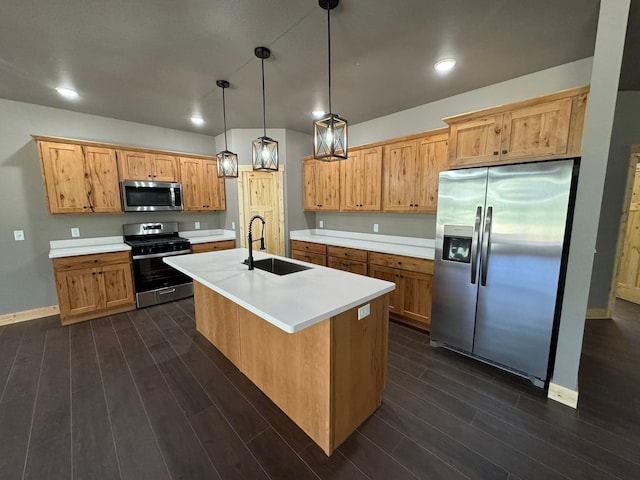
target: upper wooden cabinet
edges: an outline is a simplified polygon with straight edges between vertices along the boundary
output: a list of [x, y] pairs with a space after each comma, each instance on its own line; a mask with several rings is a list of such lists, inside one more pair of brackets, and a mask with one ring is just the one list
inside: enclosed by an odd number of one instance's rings
[[384, 146], [383, 160], [382, 193], [382, 210], [390, 212], [435, 212], [437, 201], [437, 192], [438, 176], [441, 170], [446, 169], [447, 149], [447, 134], [438, 132], [418, 139], [412, 139], [388, 144]]
[[226, 206], [225, 186], [224, 179], [217, 176], [217, 164], [216, 160], [186, 157], [179, 157], [180, 175], [183, 187], [183, 202], [185, 211], [216, 211], [225, 210]]
[[118, 150], [117, 154], [121, 180], [138, 180], [159, 181], [176, 182], [180, 181], [178, 160], [176, 156], [136, 151]]
[[448, 163], [451, 168], [512, 163], [578, 156], [581, 154], [582, 133], [589, 87], [582, 87], [517, 103], [444, 119], [450, 126], [450, 136], [448, 154]]
[[118, 174], [115, 151], [112, 149], [74, 144], [43, 141], [38, 141], [40, 157], [49, 210], [50, 213], [113, 213], [122, 211], [119, 191]]
[[381, 207], [382, 156], [382, 146], [348, 151], [348, 160], [340, 162], [340, 211], [379, 211]]
[[307, 157], [303, 159], [303, 185], [304, 209], [318, 211], [322, 210], [337, 211], [340, 209], [340, 165], [343, 161], [337, 161], [327, 162], [313, 159], [312, 157]]

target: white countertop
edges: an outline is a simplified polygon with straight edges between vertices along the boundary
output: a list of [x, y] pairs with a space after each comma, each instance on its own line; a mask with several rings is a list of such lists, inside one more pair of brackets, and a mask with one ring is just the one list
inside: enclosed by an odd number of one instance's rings
[[394, 290], [395, 285], [390, 282], [268, 254], [254, 250], [254, 260], [270, 257], [280, 258], [289, 262], [308, 266], [312, 269], [281, 276], [257, 269], [251, 271], [242, 263], [248, 256], [248, 249], [233, 249], [228, 250], [162, 258], [164, 262], [288, 333], [294, 333]]
[[236, 232], [232, 230], [214, 229], [216, 230], [205, 230], [183, 231], [179, 231], [179, 236], [189, 239], [191, 244], [206, 243], [227, 240], [236, 240]]
[[102, 237], [62, 240], [50, 241], [50, 245], [49, 258], [57, 258], [82, 255], [105, 253], [131, 250], [131, 247], [123, 242], [123, 236], [114, 236], [112, 237]]
[[431, 239], [373, 234], [317, 229], [290, 231], [290, 239], [323, 244], [353, 248], [384, 253], [394, 254], [433, 260], [435, 255], [435, 241]]
[[[50, 245], [49, 258], [57, 258], [84, 255], [124, 251], [130, 251], [131, 247], [124, 243], [123, 236], [83, 238], [50, 241]], [[236, 240], [236, 231], [217, 229], [215, 230], [200, 230], [179, 232], [179, 235], [190, 240], [191, 244], [213, 242], [227, 240]]]

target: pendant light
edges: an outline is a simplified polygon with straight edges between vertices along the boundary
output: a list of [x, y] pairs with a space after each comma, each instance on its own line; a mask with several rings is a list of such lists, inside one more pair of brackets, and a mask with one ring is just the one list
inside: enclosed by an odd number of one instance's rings
[[318, 0], [319, 6], [327, 11], [328, 43], [328, 87], [329, 113], [323, 117], [314, 122], [314, 158], [327, 161], [338, 160], [347, 158], [347, 121], [336, 114], [332, 113], [331, 94], [331, 42], [330, 19], [330, 11], [339, 4], [339, 0]]
[[252, 142], [252, 154], [253, 170], [262, 171], [277, 171], [279, 167], [278, 156], [278, 142], [266, 136], [266, 117], [265, 94], [264, 69], [264, 59], [270, 58], [271, 52], [267, 47], [258, 47], [254, 49], [255, 56], [261, 59], [262, 73], [262, 87], [263, 109], [263, 136]]
[[228, 150], [227, 145], [226, 107], [225, 100], [225, 89], [230, 87], [229, 82], [224, 80], [217, 80], [216, 85], [221, 88], [222, 92], [223, 108], [224, 135], [225, 145], [225, 149], [217, 154], [217, 171], [218, 177], [225, 178], [238, 178], [238, 159], [236, 154]]

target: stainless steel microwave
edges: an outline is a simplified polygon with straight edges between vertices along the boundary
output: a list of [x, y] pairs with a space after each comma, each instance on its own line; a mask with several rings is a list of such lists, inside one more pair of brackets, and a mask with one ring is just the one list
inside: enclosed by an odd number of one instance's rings
[[123, 180], [121, 183], [121, 188], [123, 207], [124, 211], [150, 212], [151, 211], [179, 211], [183, 210], [182, 186], [180, 183], [130, 180]]

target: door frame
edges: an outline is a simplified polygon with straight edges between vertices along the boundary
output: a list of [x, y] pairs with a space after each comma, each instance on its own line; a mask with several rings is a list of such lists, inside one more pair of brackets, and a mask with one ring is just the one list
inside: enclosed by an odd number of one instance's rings
[[627, 178], [619, 228], [610, 289], [608, 303], [605, 312], [592, 312], [599, 314], [594, 316], [587, 315], [587, 318], [611, 318], [616, 298], [619, 271], [620, 259], [623, 252], [624, 240], [626, 233], [630, 206], [634, 184], [636, 168], [640, 160], [640, 145], [632, 145], [630, 149], [630, 156], [627, 174]]
[[[247, 240], [246, 235], [247, 227], [245, 224], [245, 218], [244, 213], [245, 209], [244, 200], [244, 190], [243, 173], [250, 173], [254, 171], [252, 165], [238, 165], [238, 180], [237, 184], [238, 198], [238, 208], [240, 240], [240, 248], [247, 248]], [[284, 165], [279, 165], [278, 171], [266, 171], [261, 173], [271, 173], [276, 175], [282, 187], [279, 191], [277, 197], [278, 208], [280, 217], [279, 226], [282, 233], [280, 246], [284, 256], [286, 253], [286, 244], [285, 239], [286, 235], [285, 228], [284, 193]]]

